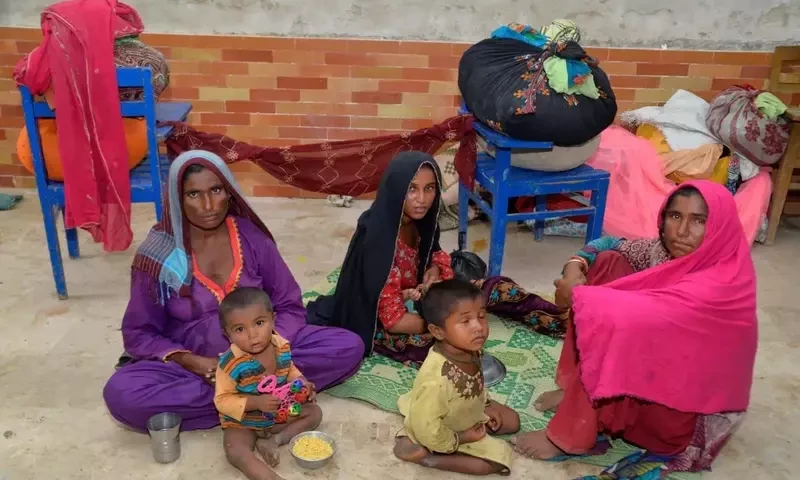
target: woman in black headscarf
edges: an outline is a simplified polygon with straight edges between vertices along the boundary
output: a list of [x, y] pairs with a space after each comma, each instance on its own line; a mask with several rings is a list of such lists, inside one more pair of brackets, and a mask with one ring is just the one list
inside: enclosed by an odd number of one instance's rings
[[360, 217], [345, 258], [335, 293], [318, 299], [307, 306], [309, 323], [342, 327], [357, 333], [364, 341], [366, 357], [374, 351], [398, 361], [418, 367], [424, 360], [433, 341], [425, 322], [415, 306], [432, 283], [453, 277], [449, 256], [439, 245], [438, 213], [441, 193], [441, 172], [432, 156], [422, 152], [402, 152], [395, 157], [383, 174], [374, 203]]

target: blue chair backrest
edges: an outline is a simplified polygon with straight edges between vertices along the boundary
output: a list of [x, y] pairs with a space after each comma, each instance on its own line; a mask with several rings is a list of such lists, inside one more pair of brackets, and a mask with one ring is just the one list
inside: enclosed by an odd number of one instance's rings
[[[118, 88], [134, 88], [143, 90], [143, 98], [139, 100], [121, 102], [121, 108], [122, 116], [128, 118], [145, 118], [147, 125], [148, 158], [150, 162], [150, 170], [154, 180], [159, 179], [160, 188], [160, 177], [158, 157], [158, 143], [156, 133], [155, 97], [152, 82], [152, 71], [148, 68], [135, 68], [121, 67], [116, 69]], [[22, 97], [22, 104], [27, 132], [29, 137], [33, 159], [36, 182], [41, 198], [48, 183], [46, 169], [43, 159], [43, 154], [37, 120], [41, 118], [55, 118], [56, 112], [50, 108], [46, 101], [35, 99], [28, 88], [20, 85], [19, 90]]]
[[[473, 126], [474, 130], [488, 142], [496, 147], [516, 149], [547, 151], [552, 150], [553, 146], [552, 142], [516, 140], [504, 134], [496, 132], [479, 121], [476, 116]], [[504, 172], [508, 171], [511, 167], [510, 160], [510, 155], [502, 155], [497, 152], [495, 154], [494, 161], [497, 169]], [[463, 98], [458, 111], [459, 115], [471, 114], [471, 113]]]

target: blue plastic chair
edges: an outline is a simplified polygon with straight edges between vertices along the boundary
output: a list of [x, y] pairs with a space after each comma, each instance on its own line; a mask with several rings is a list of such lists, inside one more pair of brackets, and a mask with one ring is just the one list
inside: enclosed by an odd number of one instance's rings
[[[467, 240], [468, 203], [471, 199], [491, 220], [490, 246], [488, 270], [488, 276], [500, 275], [504, 251], [507, 223], [529, 220], [535, 220], [535, 240], [542, 240], [545, 219], [588, 215], [586, 243], [602, 236], [602, 228], [610, 176], [608, 172], [585, 165], [563, 172], [544, 172], [511, 167], [511, 149], [519, 149], [547, 151], [552, 149], [553, 143], [515, 140], [493, 130], [475, 119], [474, 130], [496, 149], [494, 158], [485, 153], [479, 153], [475, 173], [475, 181], [493, 195], [491, 206], [472, 190], [459, 181], [459, 249], [465, 249]], [[551, 211], [546, 210], [546, 195], [573, 193], [591, 191], [590, 206]], [[535, 212], [508, 214], [508, 202], [511, 197], [535, 196], [536, 207]], [[463, 105], [460, 113], [469, 113]]]
[[[146, 159], [131, 172], [131, 203], [155, 203], [156, 217], [160, 220], [162, 213], [162, 186], [167, 177], [169, 162], [168, 157], [159, 154], [158, 143], [169, 135], [173, 126], [157, 126], [157, 122], [176, 121], [185, 121], [192, 107], [190, 103], [156, 103], [152, 85], [152, 74], [149, 68], [117, 68], [117, 80], [120, 88], [142, 88], [144, 93], [143, 100], [121, 102], [122, 117], [142, 117], [146, 119], [148, 151]], [[60, 210], [63, 218], [64, 204], [64, 183], [49, 180], [44, 162], [37, 120], [41, 118], [55, 118], [55, 113], [45, 101], [35, 99], [27, 87], [19, 86], [25, 122], [30, 142], [36, 183], [41, 207], [55, 285], [59, 298], [65, 300], [68, 296], [55, 218]], [[67, 248], [70, 258], [76, 259], [80, 256], [77, 229], [66, 229]]]

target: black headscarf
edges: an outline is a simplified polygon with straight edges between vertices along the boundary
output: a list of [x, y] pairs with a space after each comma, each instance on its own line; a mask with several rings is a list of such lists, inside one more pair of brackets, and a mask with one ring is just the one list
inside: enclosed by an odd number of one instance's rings
[[436, 196], [429, 211], [423, 219], [415, 222], [420, 237], [419, 248], [418, 282], [422, 283], [424, 274], [429, 265], [432, 253], [442, 249], [439, 244], [438, 214], [441, 194], [441, 172], [432, 156], [424, 152], [411, 151], [400, 153], [390, 162], [381, 179], [374, 203], [360, 217], [343, 263], [334, 295], [320, 297], [308, 305], [308, 324], [342, 327], [360, 335], [365, 345], [364, 357], [371, 354], [378, 321], [377, 314], [379, 296], [389, 275], [393, 263], [396, 243], [401, 225], [405, 200], [411, 182], [421, 167], [426, 165], [433, 169], [437, 182]]

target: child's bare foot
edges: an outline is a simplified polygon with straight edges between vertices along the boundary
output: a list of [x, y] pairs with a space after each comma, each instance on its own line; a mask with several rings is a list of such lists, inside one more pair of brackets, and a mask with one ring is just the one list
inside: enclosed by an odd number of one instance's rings
[[540, 430], [512, 437], [510, 441], [516, 451], [526, 457], [543, 460], [548, 460], [565, 454], [548, 439], [544, 430]]
[[397, 458], [411, 463], [420, 464], [430, 453], [423, 447], [414, 443], [407, 437], [398, 437], [396, 440], [393, 452]]
[[[231, 428], [223, 430], [223, 441], [226, 457], [230, 464], [240, 470], [248, 480], [285, 480], [276, 474], [267, 462], [260, 460], [254, 450], [254, 445], [261, 447], [260, 443], [257, 438], [256, 432], [248, 429]], [[260, 447], [258, 451], [263, 454], [265, 461], [270, 457]]]
[[256, 448], [263, 458], [266, 464], [272, 467], [278, 466], [280, 459], [278, 449], [278, 445], [274, 435], [268, 438], [258, 439], [256, 443]]
[[412, 463], [440, 470], [475, 475], [486, 475], [495, 474], [508, 475], [509, 469], [502, 465], [487, 461], [483, 459], [456, 452], [451, 454], [439, 454], [431, 453], [420, 445], [415, 444], [407, 437], [398, 437], [395, 442], [394, 453], [397, 458]]
[[564, 398], [564, 391], [560, 389], [547, 392], [540, 395], [534, 402], [534, 406], [537, 411], [544, 412], [555, 410]]

